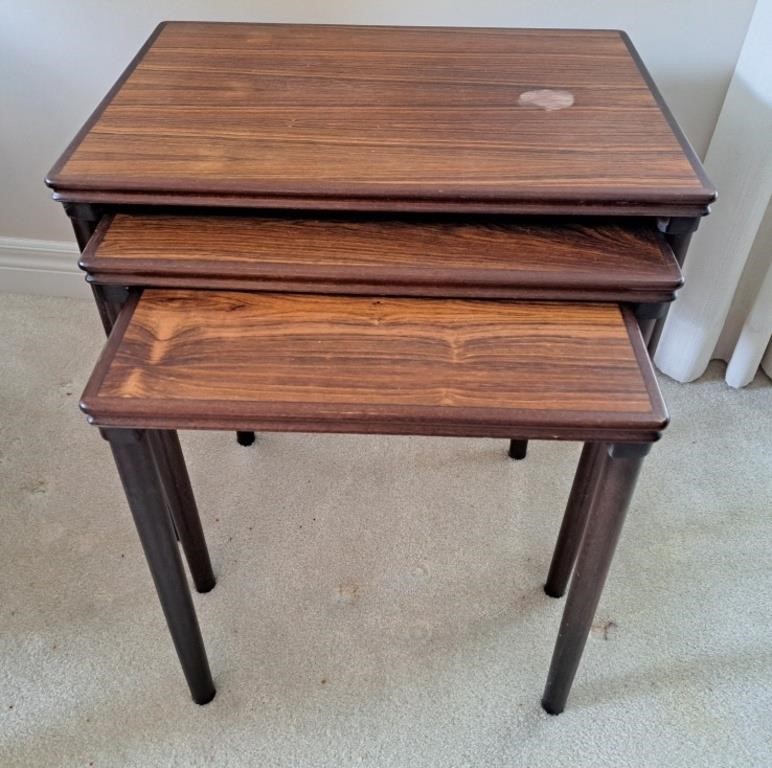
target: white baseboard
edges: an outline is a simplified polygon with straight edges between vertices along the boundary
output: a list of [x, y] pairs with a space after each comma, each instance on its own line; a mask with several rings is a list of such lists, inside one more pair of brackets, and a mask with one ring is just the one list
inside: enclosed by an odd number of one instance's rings
[[64, 241], [52, 241], [21, 238], [0, 237], [0, 293], [17, 293], [82, 298], [90, 296], [90, 290], [84, 279], [86, 275], [77, 267], [78, 249], [74, 244]]

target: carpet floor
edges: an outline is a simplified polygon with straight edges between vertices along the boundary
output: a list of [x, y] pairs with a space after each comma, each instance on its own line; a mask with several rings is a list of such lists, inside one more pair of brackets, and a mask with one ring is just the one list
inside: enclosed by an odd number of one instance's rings
[[635, 766], [770, 766], [772, 752], [772, 385], [763, 375], [742, 392], [727, 388], [715, 363], [702, 381], [685, 386], [662, 380], [673, 422], [647, 460], [566, 712], [551, 718], [538, 706], [564, 601], [550, 599], [541, 591], [580, 445], [534, 442], [525, 462], [510, 461], [502, 440], [264, 434], [252, 448], [239, 447], [232, 433], [182, 433], [182, 441], [219, 582], [212, 593], [194, 596], [218, 691], [213, 703], [201, 708], [190, 701], [106, 444], [78, 411], [78, 397], [103, 342], [96, 313], [89, 301], [0, 295], [0, 765], [4, 768], [62, 766], [529, 766]]

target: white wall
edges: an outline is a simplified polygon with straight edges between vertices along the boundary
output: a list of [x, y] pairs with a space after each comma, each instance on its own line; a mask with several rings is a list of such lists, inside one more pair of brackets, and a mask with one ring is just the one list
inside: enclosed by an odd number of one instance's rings
[[0, 0], [0, 239], [72, 240], [71, 230], [60, 207], [51, 201], [41, 179], [157, 22], [164, 19], [199, 19], [388, 24], [623, 28], [628, 31], [698, 153], [707, 148], [746, 30], [755, 0], [572, 0], [387, 0], [285, 0], [281, 3], [262, 0], [133, 0]]

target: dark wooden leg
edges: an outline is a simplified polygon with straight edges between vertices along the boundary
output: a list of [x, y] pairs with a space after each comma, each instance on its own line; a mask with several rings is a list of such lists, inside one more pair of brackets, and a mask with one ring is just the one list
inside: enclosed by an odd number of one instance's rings
[[[176, 432], [171, 430], [149, 431], [149, 448], [153, 455], [171, 519], [175, 536], [182, 544], [197, 591], [202, 592], [210, 591], [216, 583], [213, 575], [196, 505]], [[107, 286], [92, 284], [92, 291], [106, 334], [109, 335], [129, 294], [128, 289], [118, 286]]]
[[88, 241], [94, 232], [104, 212], [97, 206], [85, 203], [65, 203], [64, 208], [67, 215], [70, 219], [79, 249], [82, 252], [85, 248]]
[[665, 229], [665, 236], [672, 249], [677, 262], [679, 266], [683, 266], [690, 242], [694, 233], [698, 227], [701, 219], [699, 218], [692, 218], [690, 219], [671, 219]]
[[592, 623], [643, 459], [648, 449], [647, 445], [618, 445], [608, 445], [602, 459], [600, 485], [593, 504], [569, 592], [542, 700], [542, 706], [549, 714], [560, 714], [564, 709]]
[[[564, 596], [583, 537], [592, 503], [599, 482], [604, 446], [598, 443], [586, 443], [581, 455], [564, 515], [544, 590], [547, 595], [558, 598]], [[667, 304], [653, 305], [638, 305], [636, 312], [643, 339], [648, 341], [657, 319], [667, 308]]]
[[179, 552], [172, 529], [170, 517], [166, 512], [164, 498], [146, 431], [126, 429], [103, 429], [102, 434], [109, 442], [166, 619], [179, 658], [194, 701], [203, 705], [213, 699], [215, 692], [203, 642]]
[[[666, 240], [671, 247], [679, 267], [684, 264], [690, 242], [701, 221], [700, 217], [695, 218], [672, 218], [661, 222], [660, 229], [664, 234]], [[651, 355], [655, 352], [668, 310], [667, 306], [662, 314], [644, 335], [644, 339]]]
[[657, 325], [658, 320], [666, 315], [669, 306], [669, 302], [657, 303], [659, 304], [646, 303], [636, 305], [634, 311], [639, 328], [645, 344], [647, 344], [651, 338]]
[[160, 476], [163, 480], [162, 485], [173, 523], [183, 548], [194, 583], [198, 592], [203, 593], [210, 591], [216, 584], [196, 504], [178, 437], [176, 431], [168, 430], [148, 431]]
[[516, 440], [511, 440], [508, 453], [509, 457], [515, 460], [521, 460], [525, 458], [527, 454], [528, 440]]
[[239, 445], [246, 446], [251, 446], [255, 441], [256, 437], [254, 432], [248, 431], [237, 431], [237, 441]]
[[544, 589], [547, 595], [558, 598], [563, 596], [572, 572], [582, 540], [591, 508], [594, 494], [598, 488], [603, 459], [606, 448], [603, 443], [585, 443], [575, 475]]
[[654, 317], [649, 319], [639, 319], [639, 325], [644, 342], [647, 346], [653, 335], [657, 320]]

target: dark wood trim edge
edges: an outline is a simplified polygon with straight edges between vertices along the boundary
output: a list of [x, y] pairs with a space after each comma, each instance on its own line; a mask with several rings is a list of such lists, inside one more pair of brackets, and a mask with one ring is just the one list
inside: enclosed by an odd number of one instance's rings
[[96, 271], [87, 273], [86, 280], [91, 285], [139, 286], [148, 288], [217, 290], [282, 293], [439, 298], [475, 299], [482, 300], [571, 301], [612, 303], [657, 304], [674, 301], [674, 291], [650, 291], [605, 289], [570, 289], [570, 294], [564, 289], [556, 288], [544, 289], [525, 287], [514, 289], [503, 287], [494, 288], [471, 285], [462, 286], [445, 284], [423, 285], [346, 281], [321, 281], [277, 280], [259, 277], [238, 278], [182, 275], [158, 275], [141, 272], [130, 274], [114, 274]]
[[44, 179], [44, 183], [54, 190], [59, 182], [58, 175], [77, 147], [107, 107], [119, 89], [132, 73], [141, 60], [169, 22], [163, 21], [158, 24], [142, 46], [79, 130], [54, 164]]
[[111, 225], [115, 215], [113, 212], [102, 216], [94, 232], [87, 242], [80, 255], [78, 262], [78, 267], [84, 271], [89, 272], [88, 261], [94, 259], [96, 253]]
[[652, 415], [660, 420], [659, 430], [664, 430], [670, 422], [670, 416], [664, 401], [644, 339], [634, 313], [628, 306], [621, 306], [620, 310], [624, 319], [626, 330], [651, 402], [652, 410]]
[[627, 32], [619, 29], [619, 33], [629, 52], [656, 101], [676, 138], [679, 142], [694, 171], [710, 198], [707, 202], [708, 206], [717, 199], [717, 190], [707, 175], [703, 166], [696, 152], [682, 130], [665, 100]]
[[[377, 418], [345, 418], [321, 420], [313, 415], [297, 418], [274, 417], [269, 414], [255, 415], [242, 414], [226, 416], [218, 415], [208, 419], [194, 418], [177, 414], [150, 413], [122, 413], [111, 415], [101, 412], [97, 415], [88, 414], [88, 423], [101, 427], [148, 429], [182, 429], [228, 431], [286, 432], [432, 436], [556, 440], [643, 443], [656, 442], [660, 437], [660, 432], [654, 429], [619, 427], [599, 427], [594, 424], [577, 424], [557, 429], [553, 426], [534, 425], [488, 424], [459, 422], [429, 423], [409, 419]], [[116, 405], [117, 412], [126, 411], [125, 402]], [[106, 403], [101, 402], [97, 405], [102, 409]]]
[[665, 260], [672, 265], [679, 279], [678, 285], [673, 286], [676, 291], [684, 285], [684, 276], [673, 249], [667, 240], [664, 233], [658, 232], [658, 235], [655, 239]]
[[[599, 440], [630, 442], [649, 442], [658, 439], [663, 420], [656, 410], [646, 413], [608, 412], [602, 424], [594, 417], [580, 411], [563, 411], [545, 410], [524, 412], [514, 409], [431, 406], [373, 405], [310, 402], [300, 403], [200, 400], [194, 409], [166, 399], [101, 396], [91, 387], [84, 392], [82, 409], [89, 417], [90, 423], [100, 426], [151, 428], [230, 429], [234, 428], [261, 431], [351, 432], [355, 433], [464, 435], [482, 437], [509, 435], [522, 438]], [[109, 351], [104, 364], [108, 367], [120, 343], [118, 336], [108, 342]], [[98, 385], [101, 380], [94, 372], [93, 380]]]
[[341, 198], [306, 195], [292, 197], [252, 194], [240, 196], [230, 193], [172, 192], [112, 191], [71, 188], [57, 188], [52, 196], [56, 202], [86, 203], [108, 206], [163, 206], [208, 207], [326, 212], [344, 211], [390, 213], [447, 213], [501, 215], [586, 216], [702, 217], [709, 211], [704, 201], [693, 202], [680, 197], [655, 201], [633, 202], [621, 200], [590, 201], [552, 200], [524, 201], [479, 200], [469, 198], [430, 200], [385, 195], [371, 198], [346, 196]]
[[142, 290], [132, 290], [111, 330], [108, 338], [98, 358], [95, 366], [81, 396], [79, 405], [82, 411], [88, 415], [89, 411], [87, 401], [95, 400], [99, 389], [125, 333], [142, 294]]

